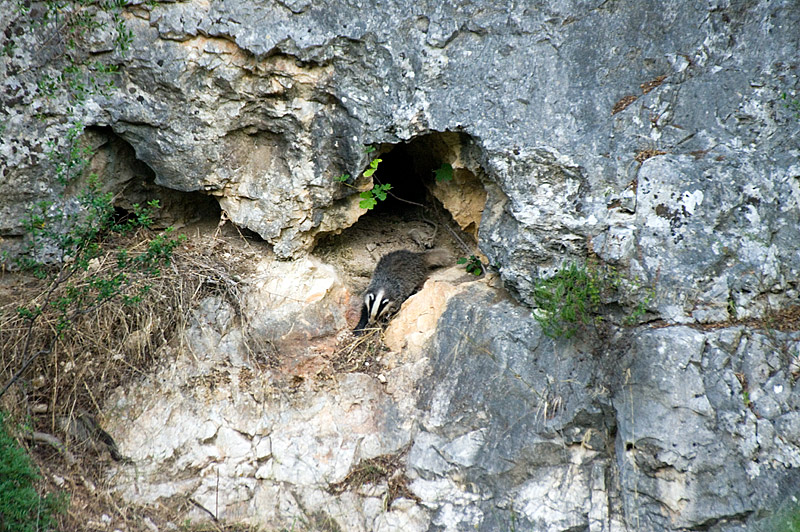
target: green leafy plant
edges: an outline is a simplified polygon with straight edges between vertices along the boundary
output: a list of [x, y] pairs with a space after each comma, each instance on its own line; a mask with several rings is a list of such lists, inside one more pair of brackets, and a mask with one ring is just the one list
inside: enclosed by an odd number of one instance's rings
[[65, 493], [41, 495], [36, 490], [34, 485], [40, 478], [39, 474], [27, 453], [11, 435], [7, 427], [6, 414], [0, 411], [0, 530], [12, 532], [42, 532], [56, 529], [57, 523], [56, 515], [65, 511], [68, 500]]
[[379, 165], [382, 161], [382, 159], [378, 158], [374, 158], [370, 163], [370, 165], [368, 169], [364, 171], [363, 175], [366, 177], [371, 177], [377, 170]]
[[462, 257], [457, 260], [457, 264], [465, 265], [465, 269], [467, 273], [470, 273], [476, 276], [480, 276], [484, 272], [484, 268], [482, 262], [476, 255], [472, 255], [468, 258]]
[[435, 182], [447, 182], [453, 180], [453, 167], [448, 163], [443, 163], [439, 168], [433, 171], [435, 176]]
[[[131, 276], [135, 271], [158, 277], [160, 266], [169, 263], [174, 250], [184, 237], [172, 237], [170, 229], [152, 238], [142, 251], [118, 250], [116, 268], [101, 275], [84, 275], [96, 266], [104, 250], [105, 243], [114, 235], [126, 234], [138, 228], [147, 228], [152, 224], [154, 212], [159, 206], [157, 201], [151, 201], [146, 206], [134, 205], [132, 214], [123, 221], [116, 220], [111, 193], [102, 193], [97, 175], [92, 174], [77, 199], [81, 208], [70, 214], [56, 208], [49, 202], [40, 202], [32, 208], [23, 224], [27, 232], [25, 251], [18, 260], [19, 266], [48, 282], [42, 296], [35, 303], [19, 306], [16, 313], [27, 322], [27, 337], [18, 358], [22, 363], [20, 368], [0, 391], [0, 397], [40, 355], [51, 352], [55, 345], [71, 328], [74, 319], [117, 299], [126, 304], [135, 304], [149, 287], [145, 284], [134, 282]], [[36, 322], [45, 311], [56, 312], [56, 318], [49, 347], [34, 353], [29, 352]], [[42, 255], [46, 250], [50, 250], [50, 255]]]
[[600, 304], [601, 281], [596, 271], [590, 270], [586, 267], [571, 263], [551, 277], [537, 280], [533, 292], [534, 300], [538, 308], [534, 312], [534, 316], [546, 335], [555, 338], [571, 338], [577, 331], [579, 326], [593, 323]]
[[[362, 208], [370, 210], [376, 206], [378, 201], [383, 201], [387, 198], [388, 192], [392, 189], [392, 185], [388, 183], [382, 184], [378, 183], [368, 190], [361, 191], [359, 195], [362, 198], [358, 205]], [[382, 161], [379, 157], [372, 159], [368, 168], [363, 172], [363, 176], [370, 178], [374, 175]], [[333, 178], [343, 184], [352, 188], [357, 188], [346, 182], [352, 177], [346, 173]], [[365, 146], [365, 152], [368, 153], [375, 151], [375, 147]]]
[[382, 201], [386, 199], [388, 191], [392, 188], [391, 184], [375, 184], [372, 189], [361, 192], [359, 196], [363, 198], [359, 203], [359, 207], [372, 210], [377, 204], [378, 199]]
[[[646, 314], [648, 306], [652, 303], [655, 298], [655, 290], [652, 288], [648, 288], [645, 292], [644, 296], [634, 307], [628, 316], [624, 320], [624, 324], [630, 326], [638, 324], [640, 319]], [[638, 288], [638, 283], [636, 283], [636, 288]]]

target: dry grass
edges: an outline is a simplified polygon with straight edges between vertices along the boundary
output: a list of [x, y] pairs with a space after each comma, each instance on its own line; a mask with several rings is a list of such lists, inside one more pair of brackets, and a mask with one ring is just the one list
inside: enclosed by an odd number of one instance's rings
[[612, 108], [611, 115], [614, 115], [624, 110], [638, 99], [638, 97], [634, 95], [627, 95], [616, 102]]
[[381, 354], [387, 350], [383, 341], [383, 330], [378, 327], [368, 329], [360, 336], [353, 335], [351, 339], [340, 346], [333, 354], [331, 361], [335, 373], [345, 373], [358, 372], [376, 375], [380, 372], [381, 366], [380, 362]]
[[634, 158], [635, 161], [641, 164], [646, 160], [650, 158], [666, 154], [668, 152], [654, 148], [647, 148], [638, 151], [635, 155]]
[[[27, 434], [20, 434], [31, 444], [30, 453], [44, 474], [43, 487], [49, 491], [62, 490], [72, 495], [68, 513], [62, 519], [62, 530], [114, 530], [110, 526], [124, 524], [127, 530], [151, 530], [149, 523], [162, 522], [178, 515], [162, 506], [150, 508], [132, 508], [120, 503], [102, 488], [103, 464], [108, 462], [108, 449], [103, 445], [85, 445], [72, 427], [81, 418], [96, 419], [105, 400], [116, 387], [142, 377], [179, 343], [191, 309], [206, 296], [217, 295], [226, 299], [236, 310], [242, 322], [238, 274], [247, 268], [249, 251], [241, 245], [215, 235], [187, 241], [175, 249], [170, 264], [162, 266], [158, 276], [142, 272], [131, 272], [127, 295], [140, 294], [142, 287], [149, 287], [138, 303], [127, 305], [117, 298], [77, 315], [63, 334], [57, 334], [59, 311], [46, 307], [33, 324], [16, 310], [21, 306], [43, 305], [48, 291], [54, 289], [51, 301], [61, 296], [66, 288], [25, 274], [4, 274], [0, 282], [0, 386], [5, 385], [33, 353], [41, 353], [0, 400], [0, 408], [9, 412], [14, 419], [25, 421]], [[112, 241], [86, 271], [79, 270], [71, 279], [72, 286], [82, 286], [93, 276], [106, 276], [115, 274], [117, 249], [123, 248], [133, 253], [147, 245], [153, 234], [141, 229], [135, 234]]]
[[329, 485], [329, 491], [336, 495], [349, 491], [357, 491], [361, 487], [367, 485], [377, 485], [386, 482], [386, 491], [384, 499], [384, 508], [389, 509], [394, 500], [401, 497], [420, 502], [419, 498], [411, 492], [408, 486], [408, 479], [403, 472], [405, 468], [405, 458], [410, 446], [406, 446], [396, 453], [383, 455], [361, 461], [348, 474], [343, 481]]
[[650, 81], [641, 84], [640, 87], [644, 95], [648, 93], [662, 84], [666, 79], [668, 75], [661, 75]]

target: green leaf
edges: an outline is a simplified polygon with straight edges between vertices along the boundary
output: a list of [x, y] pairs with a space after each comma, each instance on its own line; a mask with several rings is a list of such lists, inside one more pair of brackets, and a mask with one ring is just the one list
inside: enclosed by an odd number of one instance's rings
[[[374, 208], [378, 202], [371, 196], [368, 197], [359, 202], [359, 206], [362, 208], [370, 210]], [[362, 196], [363, 198], [363, 193]]]
[[435, 178], [436, 182], [445, 182], [453, 180], [453, 167], [448, 163], [443, 163], [439, 169], [434, 170]]
[[340, 182], [346, 182], [351, 177], [350, 174], [349, 174], [346, 173], [339, 176], [336, 176], [334, 179]]
[[386, 184], [376, 185], [372, 190], [373, 196], [376, 197], [382, 201], [386, 199], [388, 191], [392, 188], [391, 184]]
[[366, 177], [371, 177], [376, 171], [378, 167], [378, 166], [382, 161], [382, 159], [376, 158], [371, 161], [369, 169], [365, 170], [363, 175]]

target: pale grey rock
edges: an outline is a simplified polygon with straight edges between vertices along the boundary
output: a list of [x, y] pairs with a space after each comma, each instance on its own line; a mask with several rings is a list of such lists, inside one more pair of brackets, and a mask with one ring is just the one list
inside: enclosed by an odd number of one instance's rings
[[[383, 507], [375, 502], [375, 496], [353, 493], [333, 495], [328, 486], [341, 481], [362, 460], [400, 452], [411, 440], [410, 425], [401, 418], [401, 409], [374, 378], [363, 374], [342, 374], [326, 389], [309, 384], [287, 391], [291, 375], [264, 368], [262, 354], [253, 351], [229, 302], [215, 295], [199, 302], [183, 339], [188, 348], [173, 357], [164, 357], [164, 363], [149, 376], [127, 389], [118, 389], [108, 402], [115, 419], [106, 426], [121, 447], [121, 452], [135, 461], [135, 465], [119, 464], [113, 473], [113, 489], [130, 501], [147, 502], [177, 495], [189, 497], [220, 517], [266, 526], [282, 526], [298, 519], [338, 522], [342, 529], [367, 532], [383, 513]], [[320, 314], [316, 306], [344, 296], [330, 268], [313, 261], [295, 263], [295, 270], [283, 270], [287, 263], [268, 258], [254, 264], [250, 276], [241, 280], [252, 292], [241, 300], [241, 313], [269, 321], [269, 313], [289, 313], [297, 323], [306, 323], [311, 330], [322, 330], [329, 316]], [[304, 286], [307, 299], [304, 314], [281, 299], [277, 306], [257, 297], [267, 288]], [[310, 359], [306, 342], [277, 341], [284, 361]], [[383, 527], [407, 519], [424, 526], [428, 516], [418, 508], [396, 508]], [[207, 517], [201, 510], [193, 510], [189, 517], [200, 520]], [[264, 272], [279, 273], [279, 281]], [[377, 495], [384, 496], [386, 485]]]
[[293, 262], [269, 260], [261, 261], [255, 268], [251, 286], [246, 296], [246, 304], [249, 309], [248, 318], [251, 336], [270, 343], [278, 350], [285, 348], [301, 350], [309, 347], [314, 341], [331, 335], [346, 327], [345, 310], [340, 303], [350, 295], [335, 269], [310, 256]]
[[794, 411], [781, 416], [775, 420], [775, 427], [778, 433], [783, 437], [787, 439], [796, 445], [800, 445], [800, 412]]
[[[796, 233], [779, 229], [797, 224], [800, 194], [797, 138], [800, 125], [779, 95], [797, 98], [798, 14], [790, 2], [658, 7], [629, 1], [595, 5], [545, 1], [525, 5], [391, 2], [378, 4], [226, 1], [222, 2], [139, 4], [128, 23], [135, 36], [132, 48], [119, 77], [120, 90], [106, 98], [94, 96], [80, 112], [85, 124], [107, 125], [133, 146], [139, 159], [153, 169], [158, 183], [179, 190], [201, 190], [215, 195], [234, 221], [260, 233], [284, 259], [313, 247], [316, 235], [349, 226], [360, 212], [353, 192], [331, 179], [344, 172], [356, 175], [369, 162], [360, 145], [402, 142], [429, 132], [459, 130], [474, 142], [468, 147], [491, 188], [480, 235], [482, 248], [522, 300], [532, 304], [531, 282], [569, 260], [584, 257], [593, 238], [606, 245], [605, 257], [656, 291], [650, 310], [676, 322], [725, 320], [734, 307], [738, 317], [760, 316], [770, 304], [790, 302], [800, 267]], [[7, 126], [0, 144], [8, 187], [3, 204], [3, 234], [18, 234], [21, 211], [34, 199], [53, 196], [59, 189], [41, 178], [43, 138], [63, 139], [65, 126], [34, 125], [23, 118], [43, 105], [58, 115], [59, 102], [45, 103], [35, 96], [33, 75], [4, 65]], [[34, 62], [21, 37], [12, 59], [17, 63]], [[106, 50], [107, 35], [91, 38], [95, 51]]]
[[[709, 529], [730, 532], [764, 525], [763, 518], [800, 485], [800, 424], [790, 403], [796, 388], [773, 346], [796, 344], [798, 333], [758, 332], [739, 327], [706, 331], [685, 327], [641, 328], [613, 333], [602, 349], [584, 341], [555, 341], [544, 336], [529, 311], [482, 281], [464, 285], [448, 302], [424, 357], [410, 359], [400, 387], [389, 387], [364, 374], [341, 375], [332, 388], [303, 386], [287, 395], [279, 386], [276, 370], [254, 375], [247, 356], [232, 353], [248, 347], [212, 347], [172, 360], [136, 389], [120, 390], [110, 407], [119, 423], [108, 425], [124, 452], [137, 461], [137, 477], [123, 465], [113, 472], [115, 489], [131, 500], [152, 501], [175, 495], [190, 496], [205, 506], [216, 504], [217, 474], [226, 493], [220, 500], [220, 516], [271, 526], [290, 523], [300, 516], [308, 523], [333, 523], [346, 530], [453, 531], [519, 529], [540, 531], [612, 531]], [[344, 479], [360, 460], [401, 451], [410, 444], [403, 473], [417, 501], [399, 500], [386, 509], [379, 502], [386, 484], [362, 486], [336, 496], [327, 487]], [[215, 334], [194, 326], [186, 334], [221, 338], [237, 331], [220, 300], [211, 297], [196, 311], [194, 321]], [[256, 293], [263, 293], [263, 272], [282, 267], [268, 259], [243, 283]], [[282, 284], [304, 283], [326, 269], [318, 267], [282, 273]], [[296, 321], [319, 319], [312, 303], [305, 314], [294, 308]], [[340, 297], [334, 289], [317, 290], [323, 299]], [[300, 341], [291, 352], [307, 356]], [[221, 383], [211, 389], [202, 384], [212, 378]], [[389, 380], [406, 365], [389, 372]], [[210, 317], [220, 311], [219, 325]]]
[[[634, 336], [629, 355], [630, 381], [623, 384], [614, 397], [618, 426], [616, 445], [617, 457], [627, 517], [637, 516], [641, 527], [647, 529], [690, 529], [714, 524], [721, 530], [736, 530], [732, 522], [729, 528], [721, 524], [727, 521], [756, 522], [759, 507], [779, 504], [800, 482], [792, 469], [797, 457], [797, 447], [783, 444], [774, 437], [790, 424], [778, 424], [775, 418], [785, 397], [780, 369], [768, 369], [772, 351], [763, 348], [768, 338], [759, 334], [731, 343], [731, 331], [705, 333], [685, 328], [644, 330]], [[722, 354], [723, 344], [735, 349]], [[760, 386], [767, 380], [770, 386]]]
[[[645, 329], [617, 338], [596, 355], [585, 352], [579, 343], [556, 343], [542, 336], [536, 323], [518, 307], [493, 297], [487, 289], [474, 289], [451, 299], [430, 351], [432, 374], [423, 381], [422, 425], [408, 458], [413, 491], [432, 512], [434, 530], [454, 530], [466, 526], [479, 530], [498, 530], [514, 526], [527, 530], [684, 530], [696, 527], [730, 531], [763, 525], [760, 508], [775, 508], [800, 485], [796, 466], [799, 455], [794, 417], [775, 417], [785, 406], [793, 387], [776, 363], [771, 344], [787, 345], [795, 336], [776, 332], [763, 335], [739, 327], [706, 332], [685, 327]], [[454, 460], [451, 449], [463, 449], [470, 460]], [[553, 411], [546, 409], [558, 396], [564, 400]], [[766, 406], [771, 418], [759, 413], [758, 403]], [[756, 385], [760, 395], [746, 398]], [[751, 384], [741, 379], [751, 374]]]
[[[99, 56], [122, 65], [116, 93], [91, 97], [75, 116], [87, 126], [107, 128], [130, 145], [157, 184], [179, 191], [198, 191], [214, 196], [233, 221], [259, 233], [287, 263], [265, 263], [250, 288], [251, 329], [243, 332], [229, 303], [210, 297], [195, 311], [185, 342], [192, 349], [109, 402], [110, 430], [139, 467], [140, 477], [121, 467], [116, 487], [125, 497], [144, 502], [172, 496], [195, 496], [209, 506], [218, 471], [225, 491], [222, 515], [284, 525], [300, 514], [317, 524], [332, 518], [347, 530], [500, 530], [512, 525], [531, 530], [743, 530], [760, 526], [759, 518], [797, 488], [800, 392], [787, 354], [800, 343], [796, 334], [758, 331], [749, 326], [703, 331], [674, 325], [755, 317], [798, 301], [800, 194], [800, 122], [779, 96], [799, 99], [798, 62], [800, 12], [792, 0], [654, 4], [635, 2], [336, 2], [223, 0], [218, 2], [137, 2], [128, 21], [135, 38], [127, 59], [105, 53], [113, 33], [92, 33], [88, 44]], [[302, 358], [346, 325], [341, 302], [349, 293], [328, 268], [303, 257], [319, 235], [352, 226], [360, 214], [357, 193], [331, 179], [346, 172], [357, 176], [368, 163], [362, 144], [389, 146], [445, 130], [462, 132], [464, 165], [482, 180], [488, 196], [479, 232], [480, 246], [517, 300], [531, 306], [534, 280], [593, 251], [655, 296], [646, 310], [666, 327], [613, 332], [610, 341], [555, 342], [543, 336], [528, 310], [488, 288], [474, 288], [451, 299], [426, 358], [393, 369], [401, 383], [383, 387], [364, 375], [347, 376], [337, 391], [303, 388], [290, 398], [273, 392], [274, 371], [265, 370], [248, 386], [250, 334]], [[37, 74], [58, 75], [59, 65], [43, 64], [38, 42], [14, 16], [0, 19], [0, 32], [17, 45], [0, 65], [0, 235], [14, 245], [26, 206], [61, 193], [45, 151], [48, 138], [66, 148], [65, 100], [37, 96]], [[363, 458], [395, 452], [411, 442], [407, 473], [420, 505], [405, 502], [377, 516], [373, 496], [346, 494], [337, 500], [324, 490]], [[14, 1], [0, 0], [0, 13], [13, 13]], [[55, 118], [49, 122], [30, 120], [37, 112]], [[73, 197], [53, 207], [74, 210]], [[636, 305], [635, 297], [621, 294], [621, 304]]]
[[[413, 491], [433, 513], [434, 530], [496, 530], [513, 525], [526, 530], [565, 530], [588, 526], [596, 467], [607, 468], [611, 465], [600, 449], [610, 427], [604, 424], [604, 412], [610, 413], [610, 406], [599, 387], [603, 370], [589, 354], [567, 343], [555, 343], [542, 335], [530, 313], [508, 301], [496, 300], [490, 289], [475, 286], [470, 292], [454, 296], [440, 322], [449, 324], [439, 328], [430, 351], [432, 374], [422, 382], [423, 431], [418, 434], [408, 458]], [[603, 519], [610, 521], [607, 510]]]

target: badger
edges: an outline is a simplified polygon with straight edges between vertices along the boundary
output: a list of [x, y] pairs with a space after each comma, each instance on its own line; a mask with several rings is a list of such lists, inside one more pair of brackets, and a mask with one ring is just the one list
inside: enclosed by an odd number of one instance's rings
[[434, 249], [423, 252], [414, 252], [407, 250], [400, 250], [391, 252], [383, 256], [377, 264], [364, 295], [360, 321], [354, 330], [357, 335], [363, 333], [363, 329], [399, 309], [400, 305], [417, 290], [421, 287], [428, 275], [430, 269], [443, 266], [452, 263], [452, 255], [444, 249]]

